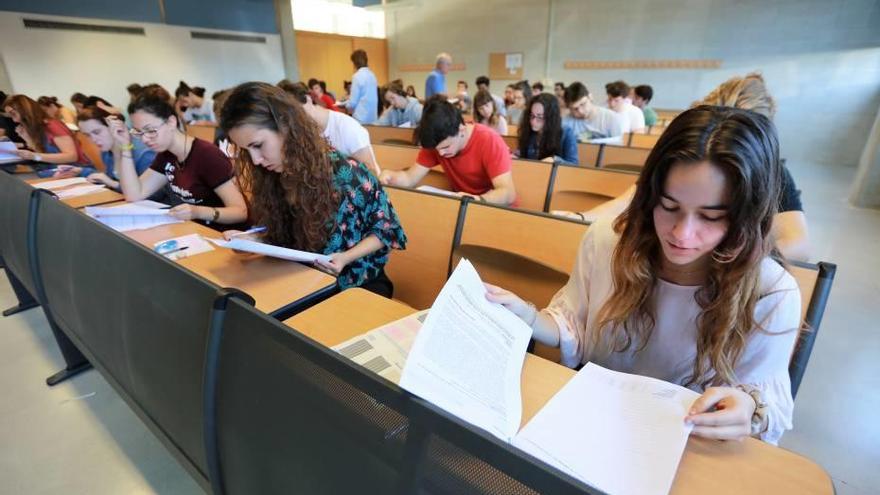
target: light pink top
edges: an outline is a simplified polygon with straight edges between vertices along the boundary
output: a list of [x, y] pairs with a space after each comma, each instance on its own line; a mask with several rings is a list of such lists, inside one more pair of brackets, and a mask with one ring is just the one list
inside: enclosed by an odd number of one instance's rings
[[[560, 346], [563, 364], [572, 368], [589, 361], [616, 371], [648, 376], [683, 385], [689, 380], [696, 354], [696, 322], [700, 309], [694, 298], [698, 286], [680, 286], [659, 279], [654, 294], [656, 323], [648, 341], [642, 350], [636, 351], [631, 347], [628, 351], [608, 354], [603, 349], [609, 342], [601, 342], [596, 347], [591, 338], [596, 326], [596, 316], [612, 290], [611, 257], [619, 238], [612, 228], [613, 217], [605, 217], [592, 225], [582, 240], [574, 270], [568, 282], [555, 296], [545, 311], [553, 317], [560, 330]], [[793, 400], [791, 396], [788, 364], [800, 324], [801, 300], [795, 279], [771, 258], [762, 260], [760, 281], [762, 298], [756, 304], [755, 317], [764, 330], [752, 334], [740, 359], [734, 369], [739, 383], [751, 385], [760, 389], [766, 402], [769, 425], [761, 440], [776, 444], [784, 431], [792, 427]], [[702, 392], [700, 386], [691, 386], [695, 391]]]

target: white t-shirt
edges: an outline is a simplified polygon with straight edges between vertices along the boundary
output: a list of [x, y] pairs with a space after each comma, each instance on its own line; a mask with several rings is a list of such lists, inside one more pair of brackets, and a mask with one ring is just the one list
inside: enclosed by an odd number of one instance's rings
[[621, 114], [624, 128], [623, 133], [637, 132], [643, 132], [645, 128], [644, 114], [641, 109], [628, 102], [624, 102], [622, 110], [619, 113]]
[[203, 99], [202, 105], [198, 107], [188, 107], [184, 114], [184, 120], [188, 123], [202, 121], [215, 122], [216, 118], [213, 112], [213, 101], [206, 96]]
[[623, 117], [612, 111], [604, 107], [594, 106], [589, 119], [579, 119], [569, 115], [563, 118], [563, 126], [571, 128], [573, 133], [579, 141], [588, 141], [593, 139], [602, 138], [617, 137], [622, 135], [624, 131]]
[[367, 130], [357, 121], [353, 118], [340, 112], [329, 111], [327, 126], [321, 133], [328, 141], [333, 148], [348, 156], [362, 149], [370, 146], [370, 139]]

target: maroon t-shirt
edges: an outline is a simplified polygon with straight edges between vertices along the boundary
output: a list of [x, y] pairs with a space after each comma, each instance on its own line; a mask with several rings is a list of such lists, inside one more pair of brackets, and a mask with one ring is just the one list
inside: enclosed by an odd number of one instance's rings
[[181, 165], [176, 156], [168, 150], [157, 154], [150, 168], [155, 171], [165, 175], [174, 194], [184, 202], [190, 204], [217, 207], [224, 206], [223, 202], [213, 190], [233, 178], [234, 173], [231, 162], [216, 146], [203, 140], [195, 139], [192, 144], [192, 148]]

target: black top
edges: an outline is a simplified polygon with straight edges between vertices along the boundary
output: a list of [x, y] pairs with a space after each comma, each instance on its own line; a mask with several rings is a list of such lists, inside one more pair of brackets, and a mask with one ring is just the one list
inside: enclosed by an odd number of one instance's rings
[[804, 211], [800, 197], [802, 192], [796, 187], [793, 177], [787, 167], [783, 164], [783, 170], [782, 189], [778, 211], [780, 213], [790, 211]]

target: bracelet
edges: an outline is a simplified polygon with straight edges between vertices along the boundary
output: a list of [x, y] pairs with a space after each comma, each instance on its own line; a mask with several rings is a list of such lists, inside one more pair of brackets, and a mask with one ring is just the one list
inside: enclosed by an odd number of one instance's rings
[[768, 427], [767, 408], [767, 404], [764, 400], [760, 390], [752, 386], [743, 384], [739, 384], [735, 388], [748, 394], [755, 401], [755, 408], [751, 420], [751, 436], [757, 436], [765, 432]]
[[120, 145], [120, 149], [124, 151], [128, 151], [133, 150], [134, 146], [133, 143], [129, 143], [125, 145]]
[[217, 222], [220, 216], [220, 212], [219, 211], [216, 207], [212, 207], [213, 211], [213, 216], [211, 220], [209, 221], [213, 222]]

